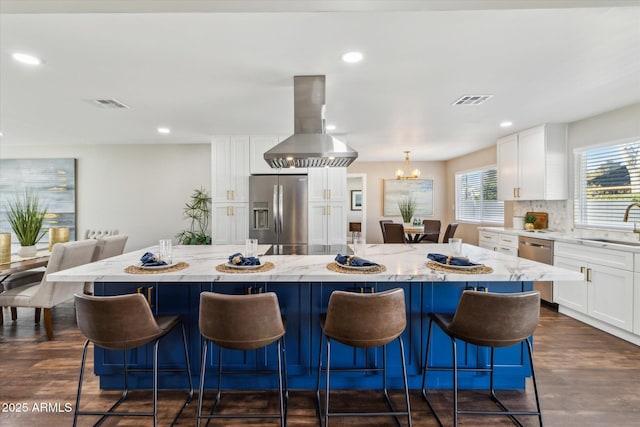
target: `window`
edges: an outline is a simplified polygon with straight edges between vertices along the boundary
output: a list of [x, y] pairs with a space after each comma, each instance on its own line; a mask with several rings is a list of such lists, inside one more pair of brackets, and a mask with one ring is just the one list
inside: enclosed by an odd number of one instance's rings
[[456, 186], [456, 220], [470, 222], [484, 222], [503, 223], [504, 219], [504, 202], [497, 200], [497, 172], [495, 167], [457, 174], [455, 178]]
[[625, 223], [623, 219], [626, 207], [635, 201], [640, 201], [640, 140], [636, 139], [631, 141], [575, 151], [575, 173], [576, 183], [574, 202], [574, 218], [576, 226], [626, 230], [633, 228], [633, 222], [640, 222], [640, 209], [635, 208], [630, 211], [629, 222]]

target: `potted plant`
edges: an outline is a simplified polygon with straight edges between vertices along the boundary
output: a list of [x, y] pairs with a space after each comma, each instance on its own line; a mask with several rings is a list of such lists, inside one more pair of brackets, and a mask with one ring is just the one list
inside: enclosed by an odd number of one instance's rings
[[180, 244], [189, 245], [210, 245], [212, 241], [211, 237], [208, 233], [208, 225], [211, 211], [210, 207], [211, 203], [211, 199], [205, 189], [202, 188], [198, 189], [194, 189], [193, 193], [190, 198], [190, 201], [185, 204], [184, 213], [184, 217], [191, 221], [189, 230], [180, 231], [176, 236]]
[[38, 195], [33, 193], [26, 189], [24, 193], [20, 199], [17, 195], [13, 201], [8, 203], [7, 219], [15, 234], [21, 246], [18, 255], [22, 257], [31, 257], [35, 256], [37, 252], [36, 245], [42, 238], [45, 234], [47, 230], [42, 230], [43, 223], [47, 209], [40, 201]]
[[532, 230], [535, 228], [534, 224], [537, 219], [536, 215], [531, 214], [527, 214], [524, 219], [525, 225], [525, 230]]
[[405, 224], [411, 224], [411, 220], [415, 211], [416, 203], [411, 197], [407, 197], [407, 198], [400, 200], [398, 203], [399, 210]]

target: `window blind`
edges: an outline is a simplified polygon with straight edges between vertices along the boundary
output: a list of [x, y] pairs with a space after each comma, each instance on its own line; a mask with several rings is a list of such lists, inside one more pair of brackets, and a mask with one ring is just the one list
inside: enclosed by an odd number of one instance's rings
[[640, 139], [634, 141], [575, 151], [575, 180], [574, 219], [576, 227], [588, 227], [622, 229], [633, 229], [633, 222], [640, 222], [640, 209], [636, 208], [630, 211], [629, 222], [625, 223], [623, 219], [626, 207], [633, 202], [640, 201]]
[[456, 220], [468, 222], [486, 222], [503, 223], [504, 219], [504, 202], [497, 200], [497, 172], [495, 167], [463, 173], [456, 174], [455, 178], [456, 184]]

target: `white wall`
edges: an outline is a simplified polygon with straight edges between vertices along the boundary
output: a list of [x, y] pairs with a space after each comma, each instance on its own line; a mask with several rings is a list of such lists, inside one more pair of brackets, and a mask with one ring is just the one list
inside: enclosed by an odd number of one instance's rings
[[182, 216], [184, 206], [194, 188], [203, 187], [210, 192], [211, 172], [210, 160], [211, 150], [209, 144], [185, 144], [181, 145], [108, 145], [28, 146], [6, 145], [0, 146], [0, 158], [76, 158], [77, 199], [76, 212], [77, 237], [81, 238], [87, 228], [115, 228], [129, 236], [126, 252], [157, 244], [159, 238], [174, 238], [177, 233], [189, 226]]

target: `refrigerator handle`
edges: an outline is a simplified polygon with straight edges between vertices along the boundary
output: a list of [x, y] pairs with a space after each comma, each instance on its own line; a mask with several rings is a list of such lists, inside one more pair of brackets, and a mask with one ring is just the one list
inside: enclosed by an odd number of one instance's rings
[[279, 230], [280, 234], [282, 232], [283, 224], [283, 186], [279, 184], [279, 193], [278, 191], [279, 197], [278, 213], [280, 225], [279, 226]]
[[273, 215], [274, 227], [274, 231], [277, 235], [279, 231], [278, 228], [278, 218], [279, 214], [278, 207], [278, 186], [274, 184], [273, 189]]

